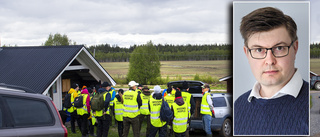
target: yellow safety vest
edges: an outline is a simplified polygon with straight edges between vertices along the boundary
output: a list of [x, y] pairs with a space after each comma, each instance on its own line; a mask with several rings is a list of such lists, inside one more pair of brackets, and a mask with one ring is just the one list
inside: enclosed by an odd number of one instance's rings
[[115, 115], [115, 119], [118, 121], [123, 121], [123, 112], [124, 108], [122, 102], [121, 104], [121, 100], [120, 102], [116, 97], [114, 100], [114, 105]]
[[181, 92], [181, 96], [183, 97], [185, 104], [186, 102], [188, 107], [189, 119], [191, 116], [191, 111], [190, 113], [191, 109], [191, 103], [190, 102], [191, 98], [191, 94], [187, 92]]
[[[93, 110], [91, 108], [90, 112], [92, 123], [92, 125], [95, 125], [96, 121], [96, 119], [94, 115], [93, 114]], [[91, 100], [93, 96], [91, 96], [90, 98], [90, 102]]]
[[77, 110], [77, 114], [83, 116], [81, 115], [88, 114], [88, 112], [86, 104], [86, 100], [88, 96], [88, 94], [81, 94], [82, 97], [83, 95], [83, 107], [82, 108], [78, 108]]
[[174, 104], [175, 96], [170, 95], [172, 94], [168, 94], [164, 97], [165, 99], [165, 100], [168, 104], [171, 109], [173, 102]]
[[[114, 92], [112, 91], [116, 91], [112, 89], [110, 92], [109, 90], [109, 92], [111, 96], [112, 99], [112, 97]], [[114, 100], [110, 101], [110, 106], [113, 106], [114, 104]]]
[[[76, 107], [74, 107], [74, 103], [73, 103], [75, 98], [72, 96], [74, 96], [74, 92], [72, 93], [71, 94], [71, 98], [70, 98], [72, 106], [66, 110], [71, 113], [75, 111], [76, 109]], [[70, 90], [71, 90], [71, 89], [70, 88]]]
[[212, 111], [211, 113], [210, 108], [207, 101], [207, 96], [211, 96], [210, 93], [206, 92], [203, 96], [202, 98], [201, 105], [200, 113], [203, 114], [209, 115], [212, 116]]
[[174, 115], [173, 124], [172, 122], [174, 132], [178, 133], [182, 133], [186, 131], [187, 127], [188, 118], [188, 114], [187, 103], [184, 103], [184, 104], [180, 106], [175, 103], [172, 104], [172, 106], [174, 111]]
[[[99, 111], [95, 111], [94, 117], [95, 115], [95, 117], [99, 117], [103, 116], [104, 110], [104, 109]], [[103, 98], [105, 102], [105, 100], [106, 96], [108, 92], [106, 92], [103, 94]], [[109, 107], [110, 109], [110, 105], [107, 110], [106, 114], [110, 114]]]
[[124, 110], [123, 117], [125, 117], [134, 118], [140, 114], [138, 106], [137, 98], [138, 94], [137, 92], [130, 90], [125, 92], [124, 91], [123, 98], [123, 102]]
[[148, 103], [150, 99], [150, 95], [145, 95], [142, 93], [141, 92], [140, 96], [142, 100], [142, 106], [140, 108], [140, 114], [146, 115], [150, 115], [150, 112], [148, 107]]
[[160, 110], [162, 103], [162, 99], [157, 100], [152, 97], [150, 99], [150, 120], [151, 124], [155, 127], [161, 127], [165, 125], [166, 123], [165, 121], [161, 121], [160, 118]]

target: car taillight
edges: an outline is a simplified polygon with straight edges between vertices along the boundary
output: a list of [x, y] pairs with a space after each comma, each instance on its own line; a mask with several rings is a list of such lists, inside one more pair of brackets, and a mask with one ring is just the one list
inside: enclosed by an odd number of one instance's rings
[[68, 132], [66, 128], [63, 124], [60, 114], [52, 100], [51, 101], [51, 102], [53, 105], [56, 111], [59, 116], [59, 118], [62, 128], [63, 126], [64, 132], [64, 137], [68, 137]]

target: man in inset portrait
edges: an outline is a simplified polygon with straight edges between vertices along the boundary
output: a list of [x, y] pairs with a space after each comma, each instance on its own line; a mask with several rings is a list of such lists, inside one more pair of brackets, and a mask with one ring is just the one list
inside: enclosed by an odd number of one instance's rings
[[295, 65], [296, 55], [298, 51], [299, 43], [297, 33], [297, 26], [294, 20], [289, 16], [285, 14], [279, 9], [272, 7], [263, 7], [255, 10], [243, 17], [240, 26], [240, 32], [244, 41], [243, 51], [250, 65], [251, 70], [256, 81], [252, 89], [241, 95], [234, 103], [234, 135], [309, 135], [309, 84], [303, 79]]

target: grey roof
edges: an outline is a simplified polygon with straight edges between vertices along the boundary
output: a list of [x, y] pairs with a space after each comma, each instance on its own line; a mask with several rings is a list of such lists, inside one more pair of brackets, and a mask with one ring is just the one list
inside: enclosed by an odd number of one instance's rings
[[84, 46], [37, 46], [33, 47], [6, 47], [0, 48], [0, 83], [23, 86], [31, 89], [38, 93], [44, 92], [48, 87], [61, 72], [74, 58]]

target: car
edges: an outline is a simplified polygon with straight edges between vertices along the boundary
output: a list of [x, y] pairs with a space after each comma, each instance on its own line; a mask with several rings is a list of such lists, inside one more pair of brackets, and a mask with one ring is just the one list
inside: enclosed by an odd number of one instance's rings
[[58, 111], [55, 106], [51, 98], [42, 94], [30, 93], [30, 89], [12, 85], [0, 84], [0, 136], [13, 137], [67, 137], [68, 133], [66, 128], [63, 124]]
[[310, 87], [313, 89], [320, 90], [320, 76], [312, 76], [310, 80]]
[[[212, 95], [211, 93], [214, 109], [215, 115], [212, 117], [211, 126], [212, 131], [219, 131], [220, 135], [223, 136], [232, 136], [232, 95], [224, 93], [213, 93]], [[166, 84], [173, 87], [175, 87], [182, 88], [182, 84], [183, 82], [187, 82], [189, 87], [189, 92], [193, 97], [196, 105], [194, 114], [191, 116], [190, 127], [190, 131], [198, 130], [202, 130], [203, 125], [202, 122], [202, 116], [200, 113], [200, 108], [202, 97], [202, 90], [201, 86], [204, 85], [204, 82], [198, 81], [173, 81]]]

